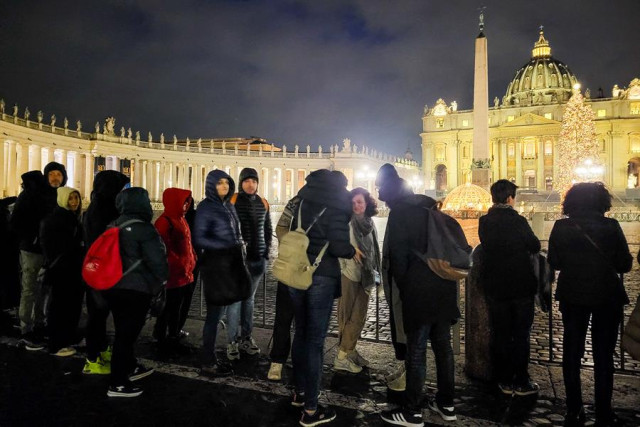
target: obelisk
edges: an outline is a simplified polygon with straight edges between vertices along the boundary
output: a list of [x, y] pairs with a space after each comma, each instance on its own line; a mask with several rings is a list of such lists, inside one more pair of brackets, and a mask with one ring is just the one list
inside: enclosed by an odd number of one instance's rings
[[484, 13], [483, 9], [480, 14], [479, 26], [480, 32], [475, 42], [474, 96], [473, 113], [473, 151], [472, 174], [472, 183], [481, 187], [488, 191], [491, 184], [491, 176], [488, 133], [488, 110], [489, 106], [488, 95], [488, 70], [487, 47], [487, 39], [484, 33]]
[[[465, 331], [465, 373], [470, 377], [487, 381], [492, 379], [491, 344], [492, 334], [489, 324], [489, 313], [481, 280], [481, 256], [477, 248], [474, 252], [473, 268], [465, 281]], [[488, 99], [487, 40], [484, 34], [484, 16], [481, 10], [480, 19], [480, 33], [476, 39], [475, 48], [474, 99], [473, 159], [472, 172], [472, 183], [481, 187], [488, 191], [491, 184], [491, 175], [488, 136]]]

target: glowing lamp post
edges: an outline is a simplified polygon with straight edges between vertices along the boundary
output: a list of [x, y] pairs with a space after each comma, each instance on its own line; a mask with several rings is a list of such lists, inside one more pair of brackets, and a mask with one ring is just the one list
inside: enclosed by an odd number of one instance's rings
[[604, 173], [604, 167], [600, 165], [594, 164], [591, 159], [586, 159], [576, 167], [574, 171], [579, 180], [574, 180], [574, 182], [588, 182], [601, 181]]
[[356, 172], [355, 175], [356, 181], [364, 182], [365, 184], [363, 187], [367, 189], [367, 191], [372, 192], [373, 187], [373, 183], [376, 177], [376, 172], [370, 170], [368, 165], [364, 165], [361, 169]]

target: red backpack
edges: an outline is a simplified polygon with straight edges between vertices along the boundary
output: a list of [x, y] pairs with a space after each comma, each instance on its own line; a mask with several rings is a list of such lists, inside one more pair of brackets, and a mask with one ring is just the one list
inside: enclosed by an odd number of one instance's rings
[[121, 229], [133, 223], [144, 221], [133, 219], [123, 223], [118, 226], [109, 228], [96, 239], [87, 252], [82, 267], [82, 277], [87, 284], [94, 289], [99, 290], [106, 290], [111, 288], [130, 272], [140, 264], [142, 260], [137, 260], [127, 271], [123, 272], [123, 268], [120, 251], [120, 229]]

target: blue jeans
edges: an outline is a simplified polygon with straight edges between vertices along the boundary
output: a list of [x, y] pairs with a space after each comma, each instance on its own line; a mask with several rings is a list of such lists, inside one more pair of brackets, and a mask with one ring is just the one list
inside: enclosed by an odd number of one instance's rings
[[426, 376], [426, 354], [427, 340], [431, 340], [431, 345], [435, 358], [437, 377], [437, 385], [436, 402], [443, 406], [453, 406], [454, 388], [454, 363], [453, 352], [450, 341], [450, 331], [451, 323], [447, 321], [438, 323], [421, 325], [418, 329], [407, 331], [407, 339], [408, 353], [405, 361], [406, 369], [406, 390], [405, 394], [408, 407], [413, 410], [419, 410], [423, 396], [423, 388]]
[[292, 357], [294, 372], [295, 389], [296, 393], [305, 395], [305, 410], [313, 411], [317, 409], [319, 389], [321, 382], [324, 344], [333, 305], [333, 301], [340, 283], [338, 278], [314, 275], [312, 285], [305, 291], [289, 288], [294, 310], [295, 320], [295, 334], [292, 349]]
[[[254, 299], [257, 288], [260, 283], [265, 271], [265, 259], [254, 261], [248, 260], [247, 264], [251, 279], [252, 284], [250, 297], [245, 300], [229, 305], [227, 310], [228, 334], [229, 344], [240, 338], [247, 338], [251, 337], [253, 326]], [[241, 325], [241, 335], [238, 334], [238, 326]]]
[[217, 363], [217, 358], [215, 352], [215, 347], [217, 335], [217, 327], [226, 306], [218, 306], [207, 304], [207, 314], [203, 328], [203, 350], [202, 363], [204, 364]]

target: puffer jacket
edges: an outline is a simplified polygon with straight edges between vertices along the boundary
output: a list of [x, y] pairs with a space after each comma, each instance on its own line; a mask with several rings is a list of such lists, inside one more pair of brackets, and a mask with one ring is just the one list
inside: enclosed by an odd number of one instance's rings
[[123, 267], [123, 271], [127, 271], [136, 261], [141, 260], [141, 263], [119, 281], [114, 288], [132, 290], [154, 295], [158, 293], [167, 280], [169, 271], [165, 247], [157, 231], [151, 223], [153, 214], [148, 194], [144, 188], [134, 187], [121, 191], [116, 198], [116, 206], [120, 215], [111, 225], [118, 226], [129, 220], [135, 219], [142, 222], [131, 223], [120, 230], [120, 251]]
[[[193, 234], [193, 239], [196, 250], [223, 250], [238, 246], [243, 244], [239, 221], [235, 208], [229, 201], [235, 190], [235, 184], [232, 178], [224, 171], [216, 169], [210, 172], [206, 179], [205, 192], [206, 198], [199, 203], [196, 213]], [[222, 198], [217, 194], [216, 183], [223, 178], [229, 180], [229, 193]]]
[[119, 215], [115, 201], [118, 194], [130, 180], [127, 176], [117, 171], [109, 170], [98, 172], [93, 183], [93, 189], [91, 195], [91, 202], [83, 216], [83, 224], [86, 246], [89, 247], [106, 229], [108, 224], [115, 220]]
[[72, 269], [67, 271], [77, 271], [79, 275], [84, 255], [84, 247], [83, 234], [80, 219], [80, 207], [77, 212], [73, 212], [68, 209], [68, 199], [72, 193], [76, 193], [80, 196], [79, 191], [68, 187], [58, 187], [57, 192], [58, 196], [57, 201], [58, 207], [48, 216], [42, 221], [40, 229], [40, 241], [46, 265], [49, 265], [57, 260], [56, 266], [62, 265]]
[[[302, 201], [302, 227], [306, 230], [326, 206], [326, 210], [311, 229], [308, 234], [310, 242], [307, 251], [310, 262], [314, 262], [324, 245], [329, 242], [328, 248], [314, 275], [341, 278], [340, 266], [338, 258], [352, 258], [355, 254], [355, 248], [350, 244], [349, 223], [352, 211], [350, 195], [346, 189], [347, 181], [342, 173], [325, 169], [321, 169], [313, 172], [306, 177], [306, 183], [297, 194]], [[292, 229], [297, 228], [298, 209], [293, 216]]]
[[[625, 273], [631, 270], [633, 260], [626, 239], [618, 222], [614, 219], [605, 217], [597, 212], [580, 216], [575, 215], [555, 222], [549, 239], [548, 262], [553, 269], [560, 271], [555, 296], [558, 301], [581, 306], [595, 306], [609, 302], [622, 304], [630, 302], [615, 273]], [[585, 232], [599, 247], [600, 251], [592, 245], [584, 234]], [[606, 254], [607, 259], [602, 255]]]
[[39, 237], [40, 223], [50, 212], [50, 208], [45, 201], [48, 200], [47, 195], [47, 186], [43, 174], [39, 171], [29, 171], [21, 175], [22, 180], [23, 190], [18, 197], [13, 210], [10, 222], [11, 229], [17, 237], [19, 242], [19, 248], [25, 251], [35, 253], [41, 253], [41, 248], [39, 242]]
[[164, 213], [155, 221], [155, 225], [166, 246], [169, 268], [169, 278], [166, 285], [168, 289], [184, 286], [193, 281], [193, 272], [196, 260], [195, 253], [191, 241], [191, 233], [185, 217], [184, 206], [186, 202], [193, 204], [191, 191], [177, 188], [168, 188], [163, 193]]
[[396, 201], [389, 215], [387, 233], [388, 233], [389, 269], [393, 279], [398, 286], [402, 303], [402, 315], [404, 330], [409, 331], [414, 330], [421, 325], [439, 322], [453, 322], [460, 317], [457, 301], [457, 286], [455, 281], [446, 280], [436, 275], [416, 253], [423, 253], [427, 250], [428, 240], [427, 232], [428, 216], [426, 209], [431, 209], [436, 203], [434, 199], [423, 195], [406, 195]]
[[493, 300], [503, 301], [529, 297], [533, 298], [537, 290], [537, 282], [530, 256], [539, 252], [541, 247], [539, 240], [533, 232], [526, 219], [511, 207], [493, 207], [489, 209], [488, 213], [480, 218], [478, 230], [479, 238], [482, 245], [484, 257], [481, 275], [481, 282], [487, 296]]
[[258, 194], [249, 195], [240, 189], [234, 205], [240, 221], [242, 236], [247, 245], [247, 258], [250, 260], [259, 260], [263, 258], [268, 258], [270, 248], [272, 239], [272, 227], [269, 210]]

